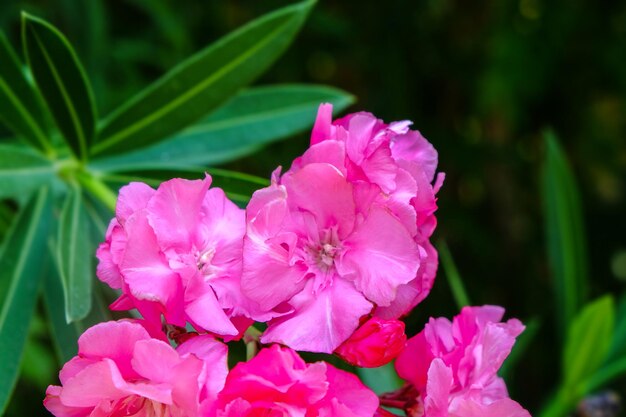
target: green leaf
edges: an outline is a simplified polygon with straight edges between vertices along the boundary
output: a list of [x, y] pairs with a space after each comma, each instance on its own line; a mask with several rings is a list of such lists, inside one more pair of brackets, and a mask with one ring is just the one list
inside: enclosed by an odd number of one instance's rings
[[357, 368], [356, 370], [358, 375], [364, 384], [373, 390], [377, 394], [379, 395], [384, 393], [393, 391], [402, 387], [402, 383], [395, 370], [393, 363], [390, 363], [377, 368]]
[[63, 283], [54, 264], [50, 264], [46, 272], [44, 279], [44, 303], [50, 324], [50, 336], [54, 343], [56, 353], [61, 364], [65, 363], [77, 354], [77, 341], [80, 335], [88, 328], [98, 323], [111, 320], [111, 316], [106, 307], [98, 290], [98, 286], [95, 287], [92, 296], [91, 302], [93, 306], [85, 319], [69, 323], [67, 323], [66, 319]]
[[616, 323], [613, 335], [611, 347], [608, 356], [608, 361], [611, 361], [619, 359], [626, 359], [626, 293], [620, 297], [617, 305], [616, 318]]
[[85, 72], [74, 50], [63, 34], [49, 23], [36, 17], [22, 13], [22, 35], [24, 52], [35, 80], [58, 127], [73, 153], [82, 160], [86, 160], [95, 130], [96, 110], [93, 95]]
[[13, 49], [2, 31], [0, 31], [0, 76], [0, 119], [6, 126], [33, 146], [49, 153], [52, 149], [45, 131], [45, 124], [41, 105], [33, 89], [24, 76], [22, 65]]
[[21, 146], [0, 144], [0, 198], [10, 197], [15, 198], [26, 195], [45, 184], [49, 184], [54, 177], [55, 169], [51, 162], [32, 149]]
[[34, 196], [19, 215], [4, 241], [0, 254], [0, 306], [0, 350], [2, 357], [0, 364], [0, 415], [3, 413], [15, 385], [29, 326], [34, 310], [41, 276], [42, 258], [46, 256], [46, 240], [50, 219], [50, 192], [48, 188], [43, 188]]
[[606, 359], [611, 344], [614, 325], [615, 311], [613, 298], [608, 294], [586, 305], [574, 319], [568, 331], [563, 357], [564, 387], [574, 387], [582, 383], [596, 372]]
[[543, 197], [546, 226], [548, 257], [555, 285], [557, 317], [560, 329], [567, 329], [571, 321], [586, 298], [587, 286], [587, 255], [582, 217], [582, 209], [580, 199], [574, 177], [563, 152], [554, 133], [547, 131], [545, 135], [546, 154], [543, 170]]
[[101, 127], [98, 141], [93, 149], [93, 154], [109, 154], [143, 147], [161, 140], [177, 132], [216, 108], [240, 89], [252, 81], [274, 62], [291, 42], [305, 20], [314, 3], [309, 0], [288, 6], [259, 18], [235, 31], [180, 64], [159, 80], [107, 117]]
[[57, 255], [59, 271], [63, 282], [65, 313], [66, 319], [68, 323], [84, 318], [89, 312], [91, 308], [91, 301], [92, 283], [94, 279], [92, 267], [92, 260], [94, 252], [90, 235], [88, 215], [84, 206], [82, 193], [80, 187], [72, 187], [66, 198], [61, 212], [57, 245]]
[[202, 121], [168, 140], [145, 149], [105, 159], [93, 161], [93, 166], [98, 169], [113, 171], [124, 171], [167, 168], [171, 169], [184, 168], [190, 165], [203, 166], [227, 162], [252, 153], [262, 146], [272, 142], [292, 136], [311, 127], [320, 103], [328, 102], [333, 104], [335, 112], [339, 112], [353, 102], [353, 97], [347, 93], [330, 87], [311, 85], [276, 85], [272, 86], [257, 87], [243, 91]]
[[245, 206], [254, 192], [269, 185], [269, 180], [248, 174], [222, 169], [212, 168], [207, 169], [167, 170], [134, 172], [110, 174], [106, 173], [102, 174], [102, 180], [116, 189], [118, 189], [131, 182], [143, 182], [155, 188], [156, 188], [164, 181], [174, 178], [198, 179], [204, 177], [205, 173], [211, 174], [212, 180], [212, 187], [217, 187], [222, 188], [230, 199], [242, 206]]
[[461, 277], [457, 269], [451, 254], [445, 240], [442, 239], [438, 242], [437, 247], [445, 274], [457, 306], [460, 309], [466, 306], [471, 305]]

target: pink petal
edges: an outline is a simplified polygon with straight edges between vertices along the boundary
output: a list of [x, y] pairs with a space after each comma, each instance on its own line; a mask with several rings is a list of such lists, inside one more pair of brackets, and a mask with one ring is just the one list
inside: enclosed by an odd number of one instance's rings
[[339, 170], [329, 164], [315, 163], [306, 165], [298, 172], [284, 179], [284, 184], [288, 192], [288, 202], [290, 209], [296, 211], [301, 210], [313, 214], [320, 230], [328, 229], [333, 226], [338, 226], [338, 233], [341, 238], [353, 230], [355, 209], [352, 185], [346, 179]]
[[170, 269], [168, 264], [160, 250], [154, 233], [148, 222], [145, 210], [136, 213], [128, 219], [126, 226], [128, 241], [124, 259], [121, 266], [122, 272], [133, 296], [139, 300], [156, 301], [167, 307], [177, 305], [182, 309], [182, 284], [178, 275]]
[[347, 176], [347, 172], [345, 164], [346, 153], [344, 143], [336, 140], [328, 140], [312, 146], [300, 157], [295, 160], [290, 170], [291, 172], [295, 172], [301, 169], [308, 164], [317, 163], [327, 163], [332, 165], [338, 169], [344, 176]]
[[249, 233], [244, 240], [244, 262], [241, 286], [243, 293], [258, 304], [262, 311], [271, 310], [279, 304], [286, 301], [303, 288], [304, 284], [303, 279], [307, 271], [306, 265], [298, 264], [293, 264], [289, 242], [294, 242], [295, 236], [286, 234], [280, 235], [276, 238], [265, 240], [255, 234]]
[[332, 112], [333, 108], [332, 104], [324, 103], [319, 106], [317, 116], [312, 130], [311, 139], [311, 145], [314, 145], [318, 143], [326, 140], [330, 138], [331, 134]]
[[398, 318], [407, 314], [418, 304], [426, 298], [433, 286], [437, 271], [438, 263], [438, 255], [436, 250], [429, 241], [424, 241], [419, 245], [420, 259], [420, 265], [415, 279], [406, 284], [400, 285], [397, 291], [396, 297], [389, 306], [377, 307], [375, 315], [386, 320]]
[[417, 131], [410, 131], [403, 135], [395, 136], [392, 141], [392, 150], [394, 159], [400, 159], [416, 163], [424, 169], [429, 182], [433, 180], [435, 171], [438, 163], [438, 154], [434, 147]]
[[151, 338], [148, 333], [141, 325], [130, 322], [111, 322], [100, 323], [86, 330], [80, 337], [78, 341], [78, 351], [80, 356], [87, 359], [101, 359], [108, 358], [114, 361], [122, 375], [126, 378], [137, 376], [136, 372], [132, 369], [131, 362], [133, 355], [133, 345], [139, 341]]
[[437, 358], [432, 361], [428, 373], [428, 380], [426, 388], [426, 393], [424, 401], [425, 415], [432, 417], [448, 417], [448, 413], [450, 393], [453, 385], [453, 378], [451, 369], [447, 367], [441, 359]]
[[404, 227], [391, 213], [379, 206], [373, 206], [369, 215], [344, 242], [346, 252], [337, 264], [337, 269], [340, 274], [354, 280], [355, 286], [370, 300], [380, 305], [390, 305], [396, 296], [398, 287], [411, 281], [415, 276], [419, 266], [419, 254], [417, 245]]
[[345, 407], [356, 416], [372, 416], [379, 405], [379, 400], [376, 394], [364, 385], [355, 375], [348, 372], [337, 369], [332, 366], [327, 366], [326, 376], [329, 386], [329, 391], [326, 397], [334, 397], [341, 405]]
[[203, 180], [195, 180], [173, 179], [161, 184], [148, 205], [148, 221], [153, 228], [161, 247], [165, 249], [174, 247], [182, 252], [190, 251], [199, 218], [202, 202], [212, 179], [208, 176]]
[[122, 226], [124, 226], [126, 219], [131, 216], [135, 212], [146, 208], [150, 199], [156, 191], [146, 184], [139, 182], [132, 182], [120, 189], [116, 207], [116, 216]]
[[168, 344], [159, 340], [151, 339], [136, 342], [134, 346], [134, 355], [131, 363], [134, 370], [143, 377], [154, 382], [169, 382], [176, 377], [172, 373], [172, 369], [180, 363], [180, 358], [176, 351]]
[[336, 277], [330, 286], [316, 294], [311, 290], [314, 284], [313, 280], [309, 280], [306, 287], [298, 294], [291, 299], [290, 303], [296, 311], [291, 314], [271, 321], [267, 329], [261, 339], [262, 343], [281, 343], [287, 345], [296, 350], [331, 353], [355, 331], [359, 324], [360, 317], [370, 312], [372, 306], [352, 284]]
[[70, 379], [66, 381], [60, 394], [60, 400], [64, 405], [74, 407], [95, 407], [104, 397], [108, 400], [116, 400], [129, 395], [126, 383], [113, 361], [106, 358], [86, 368]]
[[[224, 312], [217, 299], [213, 290], [208, 284], [195, 283], [191, 282], [188, 286], [185, 293], [185, 311], [189, 318], [193, 323], [198, 325], [203, 329], [222, 335], [229, 335], [233, 336], [238, 334], [237, 330]], [[203, 279], [199, 276], [198, 279]]]
[[189, 355], [193, 355], [201, 360], [205, 363], [205, 372], [202, 374], [207, 391], [207, 397], [214, 400], [223, 387], [228, 373], [227, 355], [228, 351], [227, 345], [218, 341], [210, 335], [201, 335], [190, 339], [178, 346], [177, 351], [181, 356]]

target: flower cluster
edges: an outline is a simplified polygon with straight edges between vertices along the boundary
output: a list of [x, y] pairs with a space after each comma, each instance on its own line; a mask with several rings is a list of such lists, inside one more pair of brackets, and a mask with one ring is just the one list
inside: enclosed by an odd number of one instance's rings
[[[438, 265], [437, 253], [429, 240], [436, 226], [436, 196], [445, 176], [436, 173], [438, 153], [407, 121], [386, 124], [369, 113], [356, 113], [332, 122], [332, 105], [322, 104], [319, 110], [308, 150], [285, 171], [275, 170], [269, 186], [255, 192], [245, 210], [234, 205], [220, 188], [211, 187], [211, 176], [198, 180], [171, 179], [154, 189], [143, 183], [131, 183], [120, 190], [116, 211], [98, 251], [97, 277], [120, 293], [111, 310], [137, 310], [144, 319], [102, 323], [87, 330], [80, 338], [78, 355], [64, 366], [60, 374], [61, 386], [50, 386], [44, 404], [56, 416], [232, 417], [236, 416], [369, 417], [387, 414], [376, 395], [353, 375], [324, 362], [306, 363], [295, 351], [333, 353], [355, 366], [376, 368], [398, 357], [396, 365], [399, 375], [409, 383], [397, 399], [408, 416], [528, 416], [527, 412], [508, 397], [504, 383], [495, 373], [524, 327], [516, 320], [499, 324], [503, 311], [494, 307], [466, 309], [452, 322], [433, 318], [422, 333], [407, 341], [401, 319], [430, 293]], [[250, 349], [249, 361], [227, 369], [227, 342], [243, 338]], [[255, 322], [265, 323], [263, 333], [250, 326]]]

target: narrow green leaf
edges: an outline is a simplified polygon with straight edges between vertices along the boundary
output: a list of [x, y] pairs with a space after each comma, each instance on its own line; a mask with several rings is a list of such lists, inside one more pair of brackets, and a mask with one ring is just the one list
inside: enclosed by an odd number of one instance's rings
[[442, 239], [438, 242], [437, 247], [445, 274], [457, 306], [460, 309], [471, 304], [468, 296], [463, 284], [462, 279], [457, 269], [451, 254], [445, 240]]
[[123, 171], [153, 169], [181, 169], [191, 165], [204, 166], [228, 162], [254, 152], [262, 146], [272, 142], [290, 137], [311, 127], [320, 103], [333, 103], [335, 112], [340, 112], [353, 102], [353, 97], [347, 93], [330, 87], [311, 85], [277, 85], [257, 87], [242, 92], [229, 101], [202, 121], [171, 138], [148, 148], [105, 159], [93, 161], [94, 168], [111, 171]]
[[66, 319], [63, 283], [58, 272], [58, 267], [53, 261], [55, 251], [51, 250], [51, 261], [46, 269], [44, 280], [44, 303], [50, 325], [50, 335], [54, 343], [56, 353], [61, 365], [77, 354], [77, 341], [79, 337], [88, 327], [106, 321], [111, 320], [111, 316], [102, 300], [102, 296], [98, 290], [98, 284], [94, 289], [91, 302], [93, 306], [87, 316], [83, 320], [67, 323]]
[[72, 187], [66, 198], [61, 212], [57, 245], [57, 255], [59, 271], [63, 284], [66, 319], [68, 323], [84, 318], [89, 312], [91, 308], [91, 297], [93, 277], [92, 261], [94, 250], [91, 244], [88, 215], [84, 206], [82, 193], [79, 187]]
[[42, 258], [46, 256], [46, 240], [50, 219], [50, 190], [44, 187], [30, 201], [16, 219], [0, 250], [0, 301], [0, 350], [2, 357], [0, 364], [0, 415], [3, 413], [15, 385], [29, 326], [35, 307], [41, 274]]
[[24, 76], [21, 63], [2, 31], [0, 31], [0, 76], [0, 120], [16, 134], [26, 140], [29, 144], [46, 152], [51, 152], [51, 146], [45, 131], [45, 124], [41, 105], [33, 89]]
[[613, 298], [608, 294], [586, 305], [574, 319], [568, 331], [562, 362], [564, 376], [563, 380], [566, 387], [575, 387], [583, 382], [592, 375], [602, 365], [606, 358], [611, 344], [614, 327], [615, 310]]
[[216, 108], [263, 72], [278, 58], [290, 43], [304, 22], [314, 3], [309, 0], [288, 6], [259, 18], [235, 31], [180, 64], [163, 77], [106, 118], [101, 127], [98, 141], [93, 149], [93, 154], [109, 154], [144, 147], [174, 134]]
[[75, 52], [65, 36], [49, 23], [36, 17], [22, 13], [22, 36], [24, 51], [31, 71], [37, 84], [56, 123], [73, 153], [82, 160], [86, 160], [89, 148], [95, 132], [96, 108], [91, 88], [84, 70]]
[[46, 184], [49, 184], [54, 177], [55, 168], [51, 162], [32, 149], [21, 146], [0, 144], [0, 198], [5, 198], [10, 197], [14, 198], [27, 195], [34, 190]]
[[393, 363], [390, 363], [377, 368], [357, 368], [357, 373], [363, 383], [374, 391], [378, 395], [398, 389], [402, 386], [402, 382], [396, 372]]
[[586, 298], [587, 286], [587, 256], [582, 218], [582, 209], [580, 199], [574, 177], [563, 152], [554, 133], [547, 131], [545, 135], [546, 153], [543, 170], [543, 195], [547, 242], [548, 256], [555, 287], [557, 318], [560, 329], [567, 329], [571, 321]]

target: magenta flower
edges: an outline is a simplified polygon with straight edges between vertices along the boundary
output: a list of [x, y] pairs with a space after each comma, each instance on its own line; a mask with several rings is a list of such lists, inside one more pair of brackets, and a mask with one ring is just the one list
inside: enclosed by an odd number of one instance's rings
[[411, 408], [415, 417], [531, 417], [518, 403], [509, 398], [504, 381], [496, 375], [498, 370], [510, 352], [515, 342], [515, 338], [523, 331], [524, 327], [517, 319], [500, 322], [504, 313], [504, 308], [493, 306], [465, 307], [451, 322], [444, 318], [431, 319], [422, 332], [409, 340], [405, 349], [396, 359], [396, 367], [398, 374], [415, 388], [417, 395]]
[[122, 296], [110, 307], [116, 310], [137, 309], [148, 320], [159, 323], [163, 314], [168, 323], [184, 327], [187, 321], [198, 329], [231, 336], [239, 334], [236, 324], [244, 328], [251, 323], [245, 317], [252, 306], [242, 295], [239, 286], [241, 271], [242, 242], [245, 230], [245, 212], [231, 202], [220, 188], [209, 188], [212, 179], [208, 176], [203, 180], [175, 179], [162, 183], [156, 191], [143, 183], [132, 183], [120, 189], [115, 218], [110, 222], [105, 241], [98, 249], [97, 256], [100, 261], [97, 270], [98, 277], [112, 287], [122, 290]]
[[377, 317], [373, 317], [360, 326], [345, 342], [336, 349], [335, 353], [352, 365], [369, 368], [382, 366], [394, 359], [404, 348], [407, 339], [405, 333], [405, 326], [403, 322], [396, 320], [383, 320]]
[[203, 415], [214, 402], [225, 381], [228, 370], [226, 357], [227, 346], [208, 335], [197, 336], [181, 345], [176, 350], [166, 341], [151, 337], [146, 328], [137, 322], [122, 321], [101, 323], [87, 330], [79, 339], [78, 355], [65, 364], [59, 375], [62, 386], [48, 386], [44, 405], [55, 417], [154, 416], [191, 417]]
[[317, 416], [322, 417], [372, 417], [378, 407], [378, 397], [362, 384], [353, 374], [337, 369], [325, 362], [305, 363], [293, 350], [274, 345], [264, 350], [248, 362], [237, 364], [228, 375], [224, 388], [220, 393], [214, 408], [208, 415], [212, 417], [248, 417], [261, 416], [284, 417]]
[[437, 268], [437, 254], [428, 239], [434, 227], [435, 194], [443, 177], [432, 186], [437, 157], [436, 151], [419, 133], [408, 130], [408, 121], [386, 125], [369, 114], [358, 113], [331, 124], [331, 105], [322, 105], [312, 134], [311, 147], [281, 178], [275, 172], [271, 186], [255, 193], [247, 209], [247, 231], [244, 243], [244, 265], [241, 285], [244, 293], [258, 304], [265, 317], [252, 317], [261, 321], [269, 315], [273, 317], [261, 341], [282, 343], [295, 349], [331, 353], [357, 329], [362, 316], [373, 314], [384, 319], [395, 319], [407, 313], [429, 293]]

